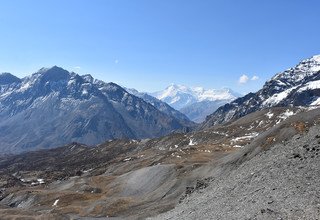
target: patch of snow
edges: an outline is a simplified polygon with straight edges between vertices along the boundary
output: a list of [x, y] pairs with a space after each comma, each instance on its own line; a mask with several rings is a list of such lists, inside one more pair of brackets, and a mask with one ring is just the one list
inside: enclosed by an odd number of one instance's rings
[[282, 86], [286, 86], [286, 84], [279, 80], [277, 80], [277, 84]]
[[133, 139], [129, 141], [131, 142], [129, 143], [138, 143], [140, 141]]
[[248, 130], [252, 130], [254, 127], [255, 126], [251, 125], [250, 126], [248, 129]]
[[87, 173], [93, 170], [92, 168], [87, 170], [82, 171], [83, 173]]
[[44, 184], [44, 182], [45, 184], [44, 179], [37, 179], [38, 183], [40, 184]]
[[312, 106], [320, 105], [320, 97], [318, 98], [309, 105]]
[[245, 136], [235, 138], [231, 140], [231, 143], [235, 143], [236, 142], [245, 140], [252, 139], [258, 136], [260, 134], [256, 132], [252, 132], [254, 133], [246, 134], [245, 135]]
[[310, 68], [310, 70], [315, 72], [320, 71], [320, 66], [314, 66]]
[[180, 155], [176, 153], [172, 153], [171, 156], [174, 157], [181, 158], [181, 156]]
[[130, 157], [128, 158], [127, 158], [123, 160], [124, 162], [129, 161], [133, 158]]
[[296, 86], [295, 86], [291, 88], [279, 93], [277, 93], [265, 100], [263, 103], [264, 106], [273, 106], [277, 104], [286, 98], [290, 93], [292, 91], [298, 87]]
[[211, 133], [216, 134], [228, 137], [229, 135], [226, 133], [215, 131], [214, 131]]
[[312, 57], [313, 60], [319, 63], [320, 63], [320, 55], [316, 55]]
[[27, 82], [23, 83], [18, 91], [21, 92], [25, 91], [31, 87], [32, 85], [29, 81], [25, 81]]
[[275, 114], [270, 111], [266, 114], [266, 115], [270, 120], [273, 116]]
[[320, 80], [315, 80], [317, 81], [313, 81], [309, 82], [304, 86], [297, 91], [300, 92], [308, 90], [319, 89], [320, 87]]
[[260, 121], [257, 127], [259, 127], [263, 125], [264, 123], [264, 121]]
[[59, 201], [59, 199], [55, 200], [55, 201], [52, 206], [57, 206], [57, 205]]
[[233, 147], [238, 148], [242, 148], [244, 146], [238, 145], [233, 145]]
[[0, 95], [0, 98], [3, 98], [12, 94], [13, 92], [14, 91], [10, 91], [6, 92]]
[[286, 111], [287, 112], [285, 112], [280, 115], [279, 114], [279, 118], [284, 120], [294, 115], [295, 113], [294, 112], [289, 110], [288, 108]]
[[197, 144], [196, 142], [193, 142], [193, 139], [190, 139], [189, 144], [187, 145], [192, 146], [193, 146]]
[[85, 89], [82, 90], [82, 95], [87, 95], [88, 93], [89, 92]]
[[68, 81], [67, 85], [69, 86], [76, 83], [76, 80], [73, 78], [72, 78]]

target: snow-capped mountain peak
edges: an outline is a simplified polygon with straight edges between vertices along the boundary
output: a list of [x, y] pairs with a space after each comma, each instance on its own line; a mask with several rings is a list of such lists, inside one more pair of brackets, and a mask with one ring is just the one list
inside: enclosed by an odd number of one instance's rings
[[176, 130], [183, 130], [195, 125], [187, 117], [181, 118], [179, 114], [173, 110], [166, 112], [136, 96], [129, 93], [121, 87], [114, 83], [108, 83], [95, 79], [89, 75], [82, 76], [55, 66], [50, 68], [43, 68], [31, 75], [20, 79], [10, 74], [0, 74], [0, 142], [3, 150], [18, 152], [36, 148], [53, 147], [75, 141], [91, 145], [103, 142], [108, 139], [121, 138], [132, 138], [137, 139], [161, 136]]
[[180, 85], [171, 84], [170, 86], [169, 86], [164, 90], [160, 92], [157, 98], [161, 99], [160, 100], [164, 99], [168, 97], [174, 97], [178, 95], [178, 94], [185, 93], [189, 94], [193, 92], [188, 88], [186, 86]]
[[189, 87], [182, 85], [178, 85], [172, 84], [162, 91], [152, 93], [152, 95], [161, 100], [166, 102], [176, 108], [179, 109], [189, 104], [197, 102], [206, 101], [213, 101], [232, 100], [238, 97], [236, 93], [231, 90], [226, 88], [220, 89], [206, 89], [202, 87]]
[[159, 99], [167, 103], [176, 109], [187, 115], [190, 119], [200, 123], [206, 116], [214, 111], [218, 107], [226, 103], [230, 102], [240, 96], [240, 95], [227, 88], [219, 89], [206, 89], [202, 87], [189, 87], [181, 85], [172, 84], [162, 91], [156, 92], [150, 94]]
[[200, 101], [209, 101], [228, 100], [232, 100], [238, 97], [238, 95], [231, 90], [226, 88], [222, 89], [211, 89], [205, 90], [204, 88], [200, 87], [194, 87], [193, 90], [196, 95], [197, 95], [197, 99]]
[[235, 100], [227, 105], [223, 106], [209, 116], [208, 116], [204, 126], [210, 126], [221, 123], [224, 123], [262, 109], [271, 107], [288, 106], [312, 106], [320, 104], [320, 54], [307, 59], [303, 60], [295, 66], [277, 74], [264, 84], [262, 89], [255, 93], [251, 93], [241, 98]]
[[276, 80], [280, 83], [285, 81], [290, 84], [299, 82], [307, 77], [309, 77], [320, 71], [320, 55], [316, 55], [308, 59], [303, 60], [294, 67], [288, 69], [283, 72], [276, 74], [270, 81]]

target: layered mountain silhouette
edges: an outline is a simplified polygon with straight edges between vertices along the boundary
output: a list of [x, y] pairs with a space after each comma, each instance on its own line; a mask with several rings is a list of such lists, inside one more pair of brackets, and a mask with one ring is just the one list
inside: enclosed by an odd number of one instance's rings
[[114, 83], [106, 83], [102, 81], [93, 79], [90, 75], [81, 76], [75, 73], [71, 73], [59, 67], [55, 66], [51, 68], [43, 68], [30, 76], [20, 79], [8, 73], [0, 74], [0, 134], [1, 152], [14, 153], [42, 148], [49, 148], [63, 145], [74, 141], [90, 145], [94, 145], [110, 139], [124, 138], [137, 139], [158, 137], [179, 130], [184, 130], [194, 124], [185, 117], [182, 119], [161, 111], [149, 103], [140, 98], [129, 93], [121, 87]]
[[126, 88], [127, 91], [132, 94], [138, 97], [151, 104], [161, 111], [180, 120], [185, 121], [189, 123], [190, 120], [186, 115], [175, 109], [165, 102], [158, 99], [148, 94], [149, 93], [140, 92], [135, 89], [128, 89]]

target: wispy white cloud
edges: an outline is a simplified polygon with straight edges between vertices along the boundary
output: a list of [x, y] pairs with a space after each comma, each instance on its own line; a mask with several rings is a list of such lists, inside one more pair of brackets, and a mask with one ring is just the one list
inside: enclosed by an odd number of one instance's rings
[[250, 79], [253, 81], [255, 81], [259, 79], [259, 77], [255, 75]]
[[79, 66], [76, 66], [72, 68], [79, 70], [82, 68]]
[[116, 64], [120, 63], [119, 62], [119, 60], [117, 59], [113, 62]]
[[239, 81], [237, 81], [241, 84], [244, 84], [248, 82], [249, 78], [247, 75], [243, 74], [244, 75], [240, 76]]

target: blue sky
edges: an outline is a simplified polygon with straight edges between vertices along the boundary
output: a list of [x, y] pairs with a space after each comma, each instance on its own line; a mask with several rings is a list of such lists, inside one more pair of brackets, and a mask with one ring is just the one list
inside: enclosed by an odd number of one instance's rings
[[[265, 81], [276, 73], [292, 66], [301, 60], [320, 53], [320, 16], [319, 12], [320, 1], [316, 0], [206, 0], [60, 0], [14, 0], [0, 1], [0, 72], [10, 72], [21, 77], [31, 74], [41, 68], [57, 65], [80, 74], [90, 73], [96, 78], [145, 91], [154, 91], [162, 89], [171, 83], [183, 84], [191, 86], [203, 86], [207, 88], [215, 88], [228, 87], [242, 93], [258, 90]], [[239, 78], [244, 74], [248, 76], [248, 81], [242, 77], [244, 83], [240, 84]], [[255, 75], [257, 80], [251, 80]]]

